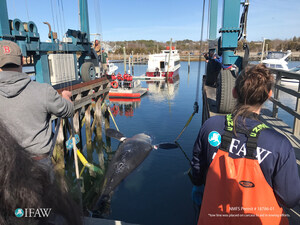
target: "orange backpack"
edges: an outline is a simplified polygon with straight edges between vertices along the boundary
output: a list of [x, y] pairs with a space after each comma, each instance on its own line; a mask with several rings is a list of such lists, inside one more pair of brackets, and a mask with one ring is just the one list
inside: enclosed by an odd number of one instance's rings
[[229, 149], [233, 136], [234, 138], [232, 116], [230, 113], [226, 118], [225, 132], [221, 139], [221, 144], [208, 170], [202, 204], [198, 222], [198, 225], [238, 224], [247, 225], [251, 224], [256, 225], [262, 224], [267, 225], [289, 224], [288, 220], [283, 210], [279, 205], [276, 199], [272, 188], [267, 182], [256, 158], [256, 152], [258, 136], [261, 130], [268, 128], [265, 124], [259, 124], [250, 131], [246, 133], [248, 139], [246, 143], [246, 156], [243, 158], [233, 158], [229, 157]]

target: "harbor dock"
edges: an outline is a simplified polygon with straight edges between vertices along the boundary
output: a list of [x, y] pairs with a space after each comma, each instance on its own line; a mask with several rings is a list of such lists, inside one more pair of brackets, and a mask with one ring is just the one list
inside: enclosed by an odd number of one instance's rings
[[[271, 69], [271, 72], [276, 75], [275, 86], [273, 91], [274, 95], [269, 99], [273, 104], [273, 109], [271, 110], [265, 107], [261, 110], [260, 119], [263, 123], [287, 137], [291, 143], [295, 151], [297, 166], [300, 175], [300, 109], [300, 76], [297, 76], [297, 74], [288, 72], [281, 70]], [[216, 88], [205, 85], [206, 76], [203, 76], [203, 85], [202, 90], [203, 104], [202, 123], [209, 118], [216, 115], [223, 115], [217, 112], [216, 97]], [[289, 220], [291, 225], [299, 224], [300, 218], [300, 205], [298, 205], [292, 209], [284, 208], [285, 212], [290, 215]], [[279, 100], [279, 90], [284, 93], [297, 98], [295, 109], [293, 109], [285, 105], [285, 103]], [[278, 117], [278, 108], [282, 109], [291, 115], [294, 119], [294, 126], [292, 127], [289, 126]], [[299, 80], [297, 90], [298, 88], [298, 92], [286, 86], [281, 84], [282, 77], [290, 79], [295, 79]]]

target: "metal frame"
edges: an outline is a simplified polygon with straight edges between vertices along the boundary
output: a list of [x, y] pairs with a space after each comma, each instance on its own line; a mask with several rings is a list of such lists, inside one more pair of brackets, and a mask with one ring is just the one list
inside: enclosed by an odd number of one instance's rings
[[[43, 83], [47, 83], [51, 84], [50, 79], [50, 75], [48, 61], [48, 53], [70, 53], [75, 55], [80, 53], [79, 61], [79, 69], [83, 63], [92, 59], [96, 60], [98, 65], [98, 58], [93, 50], [89, 41], [89, 28], [88, 9], [87, 0], [79, 0], [80, 14], [80, 24], [81, 30], [79, 31], [69, 29], [66, 33], [68, 37], [72, 39], [72, 43], [65, 42], [53, 39], [53, 33], [49, 25], [49, 32], [51, 35], [51, 42], [41, 42], [37, 27], [34, 22], [30, 21], [25, 23], [18, 19], [10, 20], [8, 18], [7, 4], [5, 0], [0, 0], [0, 40], [10, 40], [15, 42], [20, 46], [23, 57], [32, 56], [34, 60], [33, 64], [35, 68], [36, 76], [36, 81]], [[78, 81], [78, 76], [76, 73], [76, 78]], [[27, 29], [24, 29], [26, 25]]]

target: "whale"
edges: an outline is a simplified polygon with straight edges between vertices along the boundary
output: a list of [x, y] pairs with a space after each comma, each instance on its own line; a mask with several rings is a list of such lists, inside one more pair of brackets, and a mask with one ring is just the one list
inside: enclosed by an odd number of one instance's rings
[[156, 145], [151, 145], [151, 137], [143, 133], [137, 134], [130, 138], [125, 137], [122, 133], [118, 131], [111, 128], [107, 128], [106, 131], [106, 136], [117, 139], [120, 143], [106, 171], [103, 184], [101, 193], [99, 198], [94, 209], [95, 214], [105, 215], [109, 214], [110, 203], [112, 195], [114, 191], [120, 183], [140, 165], [150, 153], [152, 149], [156, 149], [160, 148], [165, 149], [169, 149], [178, 148], [177, 144], [169, 143], [163, 143]]

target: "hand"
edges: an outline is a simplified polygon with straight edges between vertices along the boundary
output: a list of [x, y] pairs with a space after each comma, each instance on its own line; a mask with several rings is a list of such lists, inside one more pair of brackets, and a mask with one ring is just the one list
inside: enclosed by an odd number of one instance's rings
[[71, 102], [72, 102], [70, 98], [71, 98], [72, 94], [70, 91], [65, 90], [63, 91], [62, 92], [62, 97]]
[[199, 186], [195, 186], [194, 184], [192, 191], [192, 199], [195, 204], [199, 206], [202, 204], [203, 195], [204, 191], [204, 185]]

